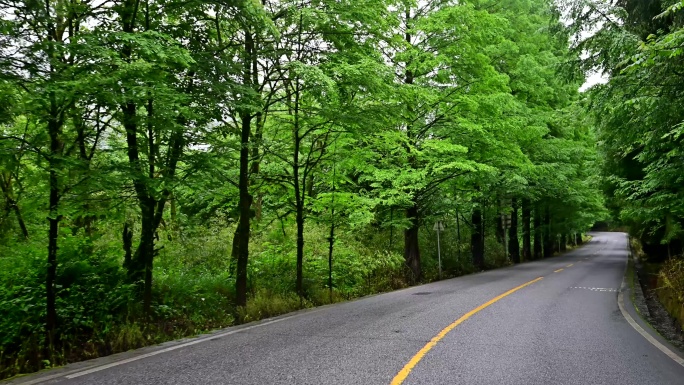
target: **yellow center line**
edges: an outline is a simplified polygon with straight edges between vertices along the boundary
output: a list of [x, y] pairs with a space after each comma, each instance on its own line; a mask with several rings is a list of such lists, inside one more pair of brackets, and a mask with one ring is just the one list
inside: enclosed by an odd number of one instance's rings
[[459, 325], [477, 313], [500, 300], [510, 295], [519, 290], [543, 279], [542, 276], [510, 290], [498, 296], [470, 311], [454, 322], [445, 328], [438, 334], [434, 337], [416, 354], [409, 361], [393, 379], [389, 385], [398, 385], [402, 384], [414, 368], [430, 350], [452, 330]]
[[568, 268], [573, 266], [575, 264], [570, 264], [566, 266]]
[[561, 269], [555, 270], [554, 273], [558, 273], [564, 270], [562, 267]]

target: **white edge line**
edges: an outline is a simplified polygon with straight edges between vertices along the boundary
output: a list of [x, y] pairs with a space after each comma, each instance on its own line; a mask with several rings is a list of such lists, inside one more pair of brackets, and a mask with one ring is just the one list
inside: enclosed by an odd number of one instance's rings
[[[268, 325], [295, 317], [295, 315], [285, 317], [254, 325], [213, 335], [211, 335], [188, 342], [134, 357], [118, 361], [68, 375], [63, 376], [68, 379], [71, 379], [90, 374], [117, 366], [125, 364], [146, 358], [197, 344], [211, 340], [224, 337], [230, 335], [259, 327]], [[48, 380], [45, 378], [40, 380], [43, 381]]]
[[[664, 345], [648, 333], [636, 322], [626, 310], [624, 306], [624, 297], [623, 292], [626, 287], [626, 280], [627, 264], [625, 270], [625, 274], [623, 277], [622, 287], [618, 294], [618, 306], [623, 316], [631, 326], [649, 342], [666, 355], [680, 365], [684, 367], [684, 360], [678, 355], [666, 346]], [[630, 258], [629, 253], [627, 258]]]

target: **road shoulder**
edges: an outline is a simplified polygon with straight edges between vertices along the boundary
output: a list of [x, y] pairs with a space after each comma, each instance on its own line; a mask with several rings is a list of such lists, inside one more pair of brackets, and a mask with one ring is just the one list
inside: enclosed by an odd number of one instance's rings
[[635, 297], [643, 296], [640, 285], [637, 281], [635, 270], [634, 263], [630, 252], [625, 269], [625, 273], [621, 289], [618, 295], [618, 302], [620, 310], [629, 324], [646, 339], [657, 348], [680, 365], [684, 367], [684, 352], [675, 346], [657, 332], [644, 318], [635, 305]]

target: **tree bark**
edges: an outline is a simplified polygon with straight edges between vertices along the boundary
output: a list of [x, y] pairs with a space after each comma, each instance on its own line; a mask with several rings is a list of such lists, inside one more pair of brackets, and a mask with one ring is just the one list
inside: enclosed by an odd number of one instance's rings
[[240, 159], [239, 194], [239, 209], [240, 213], [238, 226], [233, 243], [233, 250], [237, 249], [236, 290], [236, 306], [245, 306], [247, 293], [247, 271], [249, 252], [250, 226], [250, 221], [252, 197], [249, 193], [249, 138], [251, 122], [251, 118], [246, 113], [242, 120], [242, 127]]
[[472, 227], [471, 242], [471, 249], [474, 267], [478, 272], [484, 269], [484, 262], [483, 226], [482, 212], [480, 207], [476, 206], [473, 210], [471, 220]]
[[332, 219], [330, 229], [330, 234], [328, 240], [329, 244], [328, 263], [328, 282], [329, 298], [329, 302], [332, 303], [333, 301], [333, 258], [335, 229], [334, 212], [334, 208], [333, 206], [331, 216], [332, 214]]
[[49, 174], [49, 212], [48, 251], [46, 277], [46, 344], [45, 349], [47, 358], [51, 360], [53, 353], [59, 346], [59, 337], [56, 332], [58, 323], [56, 308], [56, 288], [55, 283], [57, 275], [57, 261], [59, 226], [61, 219], [59, 208], [61, 197], [59, 178], [59, 172], [64, 145], [61, 137], [62, 133], [62, 124], [58, 117], [57, 105], [52, 100], [50, 119], [48, 123], [48, 132], [50, 139]]
[[531, 230], [530, 226], [531, 216], [531, 207], [529, 199], [522, 199], [522, 236], [523, 240], [522, 251], [522, 261], [528, 261], [532, 259], [531, 240]]
[[[411, 282], [415, 283], [420, 281], [422, 277], [419, 238], [419, 208], [414, 195], [412, 205], [406, 211], [406, 217], [409, 222], [409, 228], [404, 230], [404, 255], [405, 261], [412, 274]], [[411, 18], [410, 9], [406, 8], [405, 15], [406, 30], [404, 39], [407, 44], [412, 45], [412, 35], [409, 27]], [[404, 84], [414, 84], [414, 74], [407, 64], [407, 68], [404, 74]], [[407, 138], [412, 145], [416, 145], [417, 139], [414, 134], [412, 125], [409, 123], [406, 130]], [[417, 161], [416, 157], [411, 151], [410, 145], [408, 148], [408, 165], [413, 169], [417, 169]], [[413, 112], [412, 105], [407, 106], [409, 111]]]
[[553, 256], [554, 242], [554, 238], [552, 235], [550, 210], [548, 205], [545, 205], [544, 216], [544, 222], [543, 229], [544, 227], [543, 236], [543, 257], [546, 258]]
[[561, 238], [560, 251], [563, 252], [567, 250], [567, 241], [568, 237], [566, 233], [561, 234]]
[[419, 246], [419, 212], [417, 204], [415, 204], [407, 210], [406, 215], [410, 225], [404, 232], [405, 244], [404, 255], [407, 266], [409, 267], [412, 273], [412, 283], [420, 282], [422, 277], [420, 251]]
[[122, 234], [122, 240], [124, 252], [124, 266], [130, 265], [132, 257], [132, 242], [133, 232], [130, 228], [129, 222], [125, 222]]
[[[250, 149], [251, 129], [253, 117], [249, 108], [240, 112], [241, 124], [241, 139], [239, 187], [239, 221], [233, 241], [233, 256], [237, 256], [236, 279], [236, 306], [246, 306], [247, 292], [247, 271], [249, 256], [250, 223], [251, 219], [253, 198], [249, 192], [250, 180], [250, 166], [255, 167], [250, 162]], [[244, 55], [242, 65], [243, 85], [249, 88], [253, 87], [254, 75], [253, 70], [255, 51], [254, 37], [251, 31], [245, 29]]]
[[518, 203], [516, 198], [512, 198], [512, 202], [513, 210], [511, 216], [511, 224], [508, 235], [509, 237], [508, 242], [509, 254], [511, 259], [513, 263], [520, 263], [520, 246], [518, 236]]
[[16, 202], [13, 202], [13, 203], [12, 207], [15, 213], [22, 235], [25, 240], [29, 240], [29, 233], [20, 210]]
[[533, 259], [537, 260], [542, 258], [543, 254], [543, 249], [542, 245], [543, 241], [543, 237], [542, 218], [540, 204], [536, 203], [534, 210], [534, 230]]
[[294, 165], [293, 170], [295, 195], [296, 227], [297, 225], [296, 244], [296, 290], [301, 299], [304, 297], [303, 280], [303, 260], [304, 238], [304, 199], [303, 194], [305, 194], [301, 185], [300, 179], [299, 160], [298, 154], [299, 150], [299, 138], [294, 141], [296, 142], [294, 154]]
[[[303, 260], [304, 238], [304, 214], [306, 187], [306, 168], [304, 174], [300, 176], [300, 162], [299, 155], [302, 137], [300, 135], [300, 99], [301, 95], [300, 80], [298, 76], [295, 77], [294, 98], [294, 112], [293, 116], [294, 120], [293, 133], [294, 146], [293, 153], [293, 175], [295, 195], [295, 202], [297, 233], [296, 248], [297, 259], [296, 262], [296, 290], [301, 300], [304, 296], [303, 279]], [[298, 30], [298, 50], [301, 50], [302, 28], [302, 13], [300, 15]]]
[[497, 207], [496, 222], [496, 229], [495, 233], [497, 241], [502, 244], [504, 243], [504, 221], [503, 223], [504, 217], [501, 215], [502, 211], [501, 205], [497, 203]]

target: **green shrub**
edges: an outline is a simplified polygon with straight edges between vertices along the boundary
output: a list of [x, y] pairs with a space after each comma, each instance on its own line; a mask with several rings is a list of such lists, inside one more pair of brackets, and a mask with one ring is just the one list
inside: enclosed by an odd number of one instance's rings
[[673, 259], [664, 264], [660, 272], [661, 282], [668, 288], [672, 289], [680, 302], [684, 302], [684, 260], [680, 259]]
[[244, 323], [271, 317], [283, 314], [306, 307], [311, 307], [311, 303], [305, 300], [303, 302], [295, 293], [283, 294], [273, 293], [265, 289], [261, 289], [254, 294], [247, 302], [245, 307], [238, 308], [237, 312], [239, 321]]

